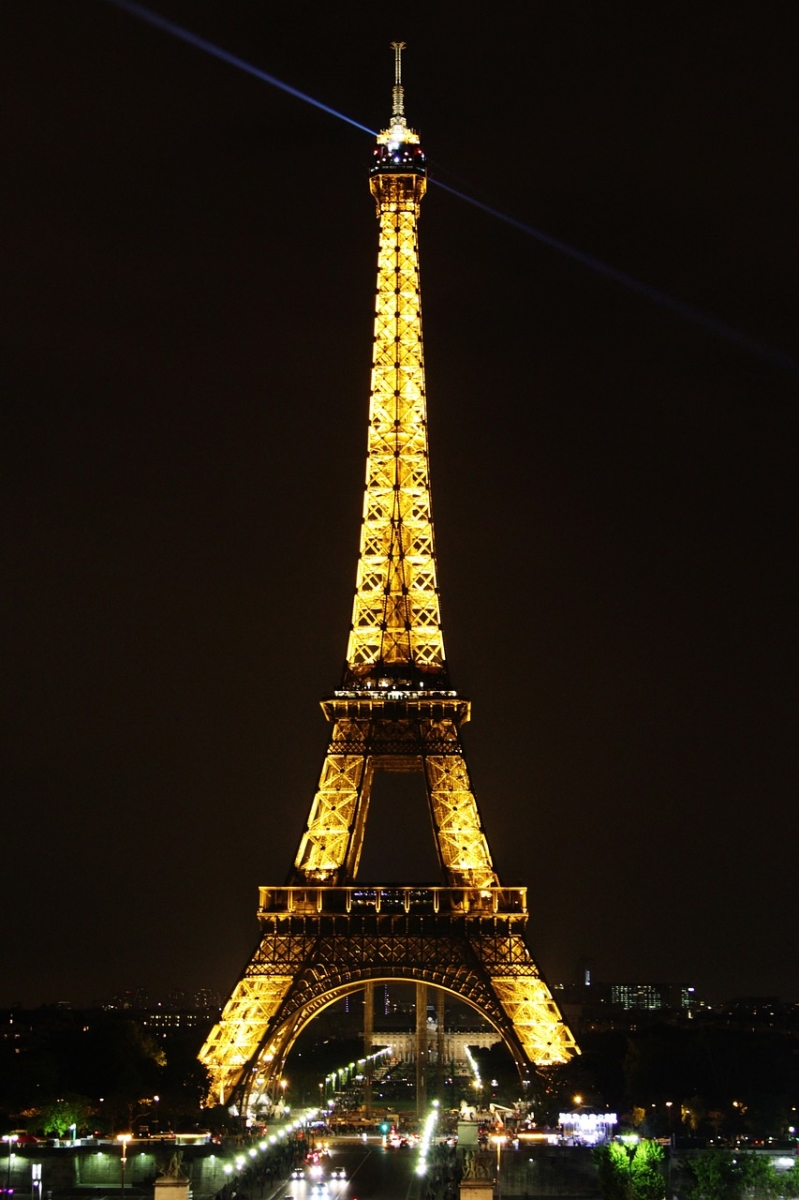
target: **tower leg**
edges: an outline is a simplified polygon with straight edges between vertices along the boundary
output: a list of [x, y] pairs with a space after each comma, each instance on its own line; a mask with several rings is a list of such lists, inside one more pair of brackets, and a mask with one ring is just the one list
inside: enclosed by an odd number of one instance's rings
[[373, 1044], [374, 1014], [374, 982], [367, 982], [364, 991], [363, 1053], [366, 1060], [364, 1075], [364, 1114], [367, 1119], [372, 1119], [372, 1100]]
[[427, 1042], [427, 985], [417, 983], [415, 1007], [416, 1015], [416, 1087], [417, 1115], [421, 1120], [427, 1107], [426, 1082]]

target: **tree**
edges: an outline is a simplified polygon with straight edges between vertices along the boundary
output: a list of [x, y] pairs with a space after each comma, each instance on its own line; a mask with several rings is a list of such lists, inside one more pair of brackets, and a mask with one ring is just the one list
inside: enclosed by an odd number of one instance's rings
[[610, 1142], [597, 1148], [594, 1154], [597, 1167], [600, 1191], [603, 1200], [631, 1200], [631, 1187], [629, 1157], [626, 1146], [618, 1142]]
[[768, 1157], [752, 1152], [736, 1152], [720, 1149], [705, 1152], [691, 1160], [688, 1165], [695, 1182], [691, 1192], [692, 1200], [763, 1200], [763, 1198], [795, 1195], [799, 1187], [799, 1172], [790, 1171], [779, 1176]]
[[92, 1114], [90, 1100], [86, 1097], [73, 1094], [64, 1096], [44, 1105], [35, 1121], [36, 1127], [46, 1134], [54, 1134], [60, 1139], [74, 1125], [77, 1134], [90, 1127]]
[[595, 1152], [600, 1190], [603, 1200], [665, 1200], [665, 1182], [661, 1168], [664, 1158], [663, 1150], [657, 1143], [643, 1139], [633, 1146], [616, 1142], [611, 1142], [597, 1148]]
[[650, 1140], [640, 1140], [630, 1163], [630, 1169], [632, 1181], [632, 1193], [635, 1200], [665, 1200], [665, 1182], [661, 1167], [664, 1160], [664, 1152], [659, 1144]]

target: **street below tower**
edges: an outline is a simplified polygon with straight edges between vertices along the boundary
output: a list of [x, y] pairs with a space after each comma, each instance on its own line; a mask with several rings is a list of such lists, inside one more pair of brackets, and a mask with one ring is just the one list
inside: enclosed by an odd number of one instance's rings
[[[304, 1168], [303, 1177], [290, 1179], [275, 1195], [275, 1200], [378, 1200], [421, 1200], [427, 1188], [425, 1176], [416, 1174], [418, 1155], [416, 1150], [384, 1147], [381, 1140], [373, 1136], [367, 1141], [357, 1138], [341, 1138], [332, 1140], [330, 1156], [324, 1159], [318, 1175], [312, 1174], [313, 1168]], [[345, 1178], [336, 1178], [337, 1173], [344, 1171]]]

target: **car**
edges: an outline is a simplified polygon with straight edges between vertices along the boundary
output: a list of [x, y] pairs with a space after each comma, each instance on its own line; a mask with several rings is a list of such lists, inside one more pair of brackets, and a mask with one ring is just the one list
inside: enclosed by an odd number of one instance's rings
[[331, 1178], [336, 1179], [346, 1179], [346, 1173], [344, 1168], [336, 1168], [331, 1171]]
[[290, 1174], [293, 1179], [300, 1179], [304, 1178], [304, 1170], [300, 1167], [295, 1167]]

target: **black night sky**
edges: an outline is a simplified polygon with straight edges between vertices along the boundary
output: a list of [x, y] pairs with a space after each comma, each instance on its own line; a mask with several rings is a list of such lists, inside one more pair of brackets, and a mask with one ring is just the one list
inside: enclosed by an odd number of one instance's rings
[[[0, 1003], [93, 1002], [129, 986], [229, 989], [255, 944], [257, 885], [283, 883], [309, 809], [328, 733], [316, 701], [338, 684], [350, 615], [364, 470], [377, 227], [366, 178], [372, 138], [99, 0], [7, 0], [0, 12], [3, 453], [3, 792]], [[688, 981], [707, 999], [773, 994], [799, 1000], [797, 918], [797, 376], [605, 279], [432, 185], [422, 210], [421, 258], [435, 519], [447, 649], [455, 685], [474, 702], [465, 738], [480, 807], [502, 881], [529, 886], [531, 950], [551, 982], [575, 980], [583, 958], [597, 979]], [[432, 175], [793, 356], [799, 356], [799, 253], [796, 232], [797, 13], [792, 5], [532, 3], [314, 4], [301, 0], [152, 0], [153, 9], [372, 128], [389, 118], [393, 39], [404, 38], [407, 118], [422, 133]], [[375, 801], [362, 874], [397, 880], [431, 877], [432, 852], [418, 796], [405, 806], [395, 780]]]

